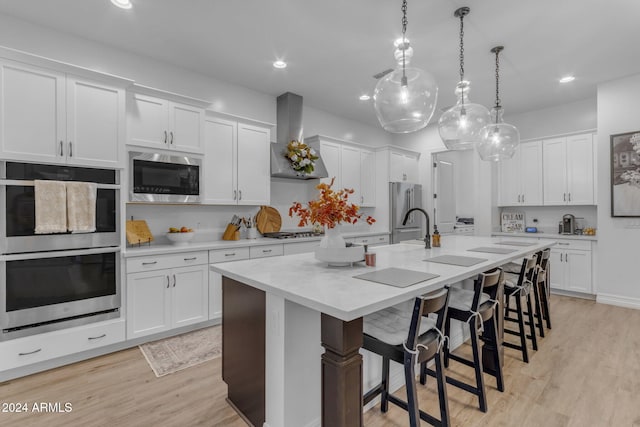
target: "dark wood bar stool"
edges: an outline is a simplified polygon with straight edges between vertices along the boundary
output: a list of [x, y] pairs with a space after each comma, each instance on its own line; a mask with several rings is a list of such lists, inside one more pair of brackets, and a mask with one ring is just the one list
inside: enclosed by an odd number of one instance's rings
[[[518, 327], [517, 331], [509, 329], [505, 326], [504, 333], [519, 336], [520, 340], [520, 345], [504, 341], [503, 346], [521, 351], [524, 363], [529, 363], [527, 344], [527, 338], [531, 338], [533, 350], [537, 350], [537, 344], [535, 330], [535, 326], [531, 296], [533, 289], [533, 282], [537, 266], [538, 258], [538, 254], [534, 254], [533, 256], [523, 259], [520, 270], [517, 277], [510, 273], [505, 274], [504, 295], [505, 301], [504, 318], [505, 322], [515, 322]], [[526, 297], [527, 309], [526, 313], [522, 308], [522, 297]], [[510, 303], [512, 296], [515, 300], [516, 308], [511, 308]], [[527, 335], [526, 328], [527, 323], [530, 330], [530, 335]], [[528, 322], [524, 319], [525, 313], [528, 317]], [[516, 317], [510, 317], [514, 312]]]
[[549, 330], [553, 327], [551, 326], [550, 307], [550, 285], [549, 280], [550, 258], [551, 249], [547, 248], [541, 252], [540, 262], [538, 264], [538, 269], [536, 273], [536, 288], [540, 296], [541, 314], [540, 323], [546, 320], [546, 326]]
[[[416, 298], [413, 304], [413, 309], [404, 309], [397, 306], [382, 310], [364, 317], [363, 330], [363, 348], [382, 356], [382, 380], [380, 384], [365, 394], [363, 400], [365, 405], [377, 396], [381, 394], [381, 412], [387, 412], [389, 401], [408, 411], [411, 427], [420, 426], [420, 419], [436, 426], [450, 426], [450, 421], [441, 348], [446, 346], [446, 338], [442, 332], [447, 312], [449, 292], [447, 287]], [[440, 411], [440, 420], [419, 409], [415, 380], [415, 363], [425, 363], [435, 360], [435, 373], [437, 380]], [[389, 366], [391, 360], [404, 365], [407, 398], [406, 402], [389, 393]], [[434, 312], [438, 318], [426, 317]]]
[[[501, 304], [496, 298], [504, 281], [502, 269], [497, 268], [479, 275], [474, 282], [474, 291], [454, 287], [450, 288], [449, 307], [445, 323], [445, 334], [449, 335], [451, 319], [455, 319], [469, 324], [470, 328], [473, 360], [469, 360], [460, 356], [450, 353], [448, 347], [445, 347], [444, 358], [444, 365], [448, 368], [450, 359], [474, 368], [476, 380], [475, 385], [471, 385], [447, 376], [446, 382], [478, 396], [480, 411], [487, 412], [487, 403], [483, 372], [482, 358], [480, 344], [480, 340], [498, 347], [498, 323], [497, 318], [502, 312], [500, 308], [495, 308]], [[502, 392], [504, 388], [501, 351], [493, 351], [497, 389]], [[426, 373], [433, 375], [424, 363], [421, 368], [421, 381]]]

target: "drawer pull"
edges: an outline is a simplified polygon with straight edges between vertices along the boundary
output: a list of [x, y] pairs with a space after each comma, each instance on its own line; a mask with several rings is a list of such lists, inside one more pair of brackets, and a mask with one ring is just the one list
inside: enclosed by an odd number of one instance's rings
[[558, 242], [558, 245], [566, 245], [566, 246], [570, 245], [570, 243], [566, 243]]
[[173, 276], [173, 286], [175, 289], [176, 283], [176, 278], [175, 274], [171, 275]]
[[363, 238], [362, 243], [368, 243], [368, 239], [364, 239]]
[[197, 257], [193, 257], [189, 258], [184, 258], [184, 261], [192, 261], [197, 259]]
[[41, 351], [41, 348], [40, 348], [33, 351], [24, 353], [18, 353], [19, 356], [24, 356], [33, 354], [37, 353]]
[[273, 251], [270, 249], [268, 250], [262, 250], [263, 253], [270, 253]]
[[170, 279], [169, 275], [166, 276], [167, 280], [167, 283], [166, 288], [168, 289], [170, 286]]
[[235, 253], [225, 253], [226, 258], [228, 256], [234, 256], [237, 254]]
[[103, 333], [102, 335], [94, 337], [88, 337], [88, 340], [96, 340], [106, 337], [106, 333]]
[[152, 265], [157, 264], [157, 261], [152, 261], [154, 262], [143, 262], [142, 265]]

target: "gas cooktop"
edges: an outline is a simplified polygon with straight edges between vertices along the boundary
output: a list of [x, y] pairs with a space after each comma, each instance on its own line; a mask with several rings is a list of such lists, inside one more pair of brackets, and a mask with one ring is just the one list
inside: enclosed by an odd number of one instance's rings
[[316, 233], [309, 231], [301, 231], [299, 232], [271, 232], [263, 233], [263, 237], [269, 238], [282, 239], [291, 239], [311, 237], [319, 237], [324, 235], [321, 233]]

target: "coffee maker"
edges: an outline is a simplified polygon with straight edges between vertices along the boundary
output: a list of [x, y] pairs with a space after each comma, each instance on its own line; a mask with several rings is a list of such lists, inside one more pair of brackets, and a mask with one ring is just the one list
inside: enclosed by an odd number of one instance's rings
[[560, 234], [574, 234], [575, 232], [575, 228], [576, 220], [574, 215], [570, 214], [565, 214], [562, 219], [561, 228]]

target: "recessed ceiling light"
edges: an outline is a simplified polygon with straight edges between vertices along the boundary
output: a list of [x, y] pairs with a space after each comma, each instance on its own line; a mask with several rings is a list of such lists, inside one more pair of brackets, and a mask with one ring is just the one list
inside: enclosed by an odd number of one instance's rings
[[370, 100], [370, 96], [368, 94], [364, 94], [359, 97], [359, 98], [361, 101], [365, 101]]
[[571, 75], [570, 75], [560, 78], [559, 81], [561, 83], [567, 83], [571, 82], [575, 80], [575, 77]]
[[287, 63], [281, 60], [278, 60], [273, 62], [273, 67], [275, 68], [282, 69], [287, 67]]
[[112, 4], [120, 8], [125, 9], [131, 9], [132, 7], [130, 0], [111, 0]]

